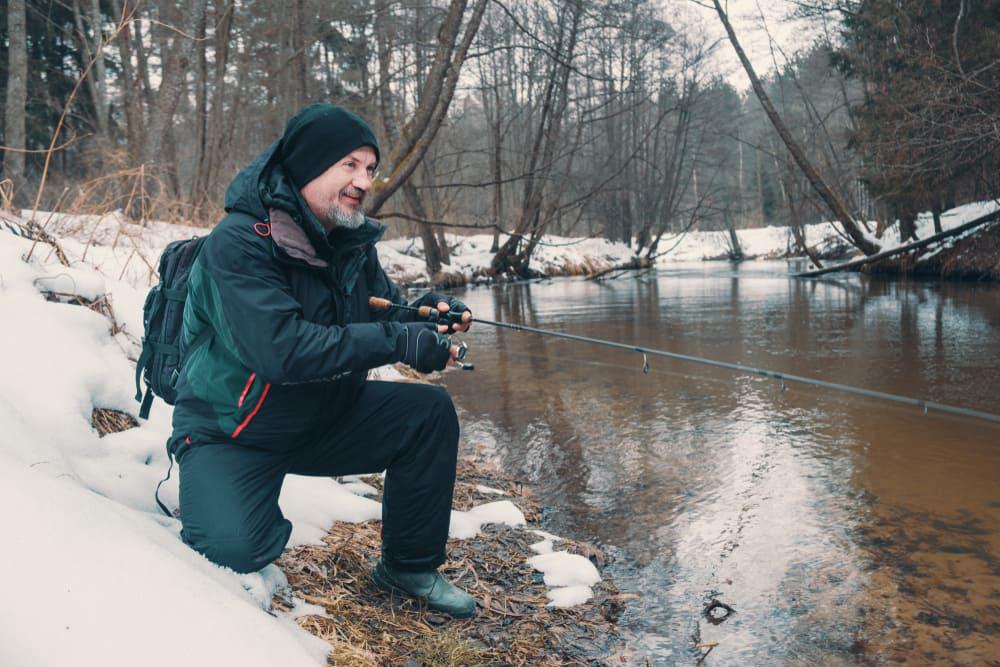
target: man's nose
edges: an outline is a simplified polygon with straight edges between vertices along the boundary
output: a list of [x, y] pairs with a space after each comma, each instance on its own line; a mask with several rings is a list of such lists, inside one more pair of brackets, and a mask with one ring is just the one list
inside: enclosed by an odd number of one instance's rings
[[373, 180], [372, 176], [366, 171], [362, 171], [356, 175], [352, 181], [352, 185], [357, 188], [366, 192], [369, 190], [372, 184]]

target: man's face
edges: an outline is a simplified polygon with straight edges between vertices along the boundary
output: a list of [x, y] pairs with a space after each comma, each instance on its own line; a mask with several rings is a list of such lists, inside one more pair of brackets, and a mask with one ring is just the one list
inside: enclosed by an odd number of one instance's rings
[[364, 223], [363, 201], [372, 184], [377, 160], [374, 150], [367, 145], [353, 151], [301, 188], [301, 193], [311, 210], [328, 232], [335, 226], [355, 228]]

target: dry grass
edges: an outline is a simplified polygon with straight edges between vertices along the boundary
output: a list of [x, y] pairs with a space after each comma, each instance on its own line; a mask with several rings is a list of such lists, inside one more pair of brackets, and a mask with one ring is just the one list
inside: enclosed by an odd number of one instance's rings
[[114, 311], [113, 305], [109, 294], [104, 294], [95, 299], [91, 299], [71, 293], [40, 289], [46, 300], [82, 306], [94, 311], [108, 319], [110, 326], [110, 333], [113, 337], [124, 330], [117, 320]]
[[91, 424], [97, 431], [100, 437], [113, 433], [121, 432], [139, 426], [138, 422], [132, 415], [116, 410], [104, 408], [94, 408], [91, 417]]
[[[542, 576], [527, 565], [526, 558], [534, 554], [528, 546], [541, 538], [525, 530], [489, 525], [474, 539], [448, 542], [448, 560], [441, 570], [447, 578], [476, 597], [479, 607], [477, 619], [458, 621], [422, 608], [418, 603], [385, 595], [370, 581], [370, 572], [380, 554], [380, 523], [334, 524], [320, 546], [301, 546], [285, 552], [280, 563], [296, 596], [324, 608], [326, 616], [301, 616], [300, 625], [331, 644], [330, 665], [437, 665], [611, 665], [612, 655], [622, 647], [615, 623], [627, 600], [607, 581], [595, 587], [595, 599], [583, 606], [562, 610], [548, 608]], [[479, 483], [508, 492], [530, 521], [537, 521], [541, 511], [525, 488], [500, 476], [482, 460], [461, 461], [454, 505], [461, 510], [501, 497], [476, 490]], [[591, 546], [564, 540], [557, 547], [589, 557], [600, 566], [604, 561], [603, 553]], [[290, 609], [290, 601], [278, 595], [274, 601], [276, 608]], [[380, 489], [380, 478], [374, 477], [366, 481]]]

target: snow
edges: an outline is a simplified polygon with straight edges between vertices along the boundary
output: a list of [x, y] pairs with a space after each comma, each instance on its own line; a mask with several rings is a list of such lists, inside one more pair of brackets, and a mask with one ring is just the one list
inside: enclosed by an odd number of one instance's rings
[[452, 511], [449, 533], [451, 538], [464, 539], [474, 537], [485, 523], [496, 523], [516, 527], [527, 525], [522, 512], [509, 500], [505, 500], [485, 504], [474, 507], [466, 512]]
[[589, 586], [583, 585], [568, 586], [550, 589], [547, 593], [547, 598], [551, 601], [547, 606], [559, 608], [566, 608], [582, 604], [586, 602], [594, 596], [592, 590]]
[[593, 597], [592, 586], [601, 580], [600, 574], [590, 560], [582, 556], [563, 551], [553, 552], [553, 544], [563, 538], [541, 530], [530, 531], [544, 539], [529, 546], [538, 555], [528, 559], [528, 564], [536, 570], [543, 573], [544, 583], [548, 586], [547, 597], [550, 601], [547, 606], [557, 608], [566, 608], [585, 603]]
[[539, 542], [529, 545], [532, 550], [537, 554], [547, 554], [552, 553], [553, 547], [552, 541], [548, 540], [544, 540]]
[[484, 485], [478, 483], [475, 488], [481, 493], [485, 494], [500, 495], [509, 495], [505, 491]]
[[592, 587], [602, 579], [596, 568], [590, 560], [582, 556], [563, 551], [540, 554], [528, 559], [528, 564], [536, 570], [542, 572], [546, 586], [551, 587], [546, 596], [551, 600], [547, 606], [554, 607], [565, 607], [581, 604], [592, 597]]
[[0, 554], [0, 571], [6, 572], [4, 610], [0, 615], [0, 664], [40, 666], [99, 663], [103, 665], [168, 664], [321, 665], [330, 646], [320, 640], [306, 636], [293, 624], [265, 615], [253, 597], [245, 593], [238, 577], [211, 565], [179, 541], [175, 526], [165, 526], [150, 514], [137, 511], [85, 488], [74, 480], [53, 478], [44, 471], [18, 465], [4, 455], [0, 462], [0, 519], [13, 540]]

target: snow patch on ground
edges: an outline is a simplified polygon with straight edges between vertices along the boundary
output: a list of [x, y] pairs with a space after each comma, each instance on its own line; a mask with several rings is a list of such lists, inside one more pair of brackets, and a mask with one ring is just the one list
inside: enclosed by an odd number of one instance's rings
[[[551, 588], [546, 594], [550, 601], [547, 606], [554, 607], [567, 607], [584, 603], [593, 596], [591, 587], [601, 581], [600, 573], [590, 560], [582, 556], [564, 551], [555, 552], [551, 551], [529, 558], [527, 562], [530, 566], [543, 573], [545, 585]], [[551, 541], [545, 540], [542, 544], [547, 544], [551, 550]]]
[[481, 493], [485, 494], [498, 495], [509, 495], [505, 491], [491, 487], [485, 485], [477, 484], [475, 488]]
[[467, 539], [475, 536], [486, 523], [494, 523], [517, 527], [526, 526], [526, 521], [524, 515], [511, 501], [506, 500], [488, 503], [474, 507], [466, 512], [452, 511], [449, 532], [450, 537], [460, 539]]

